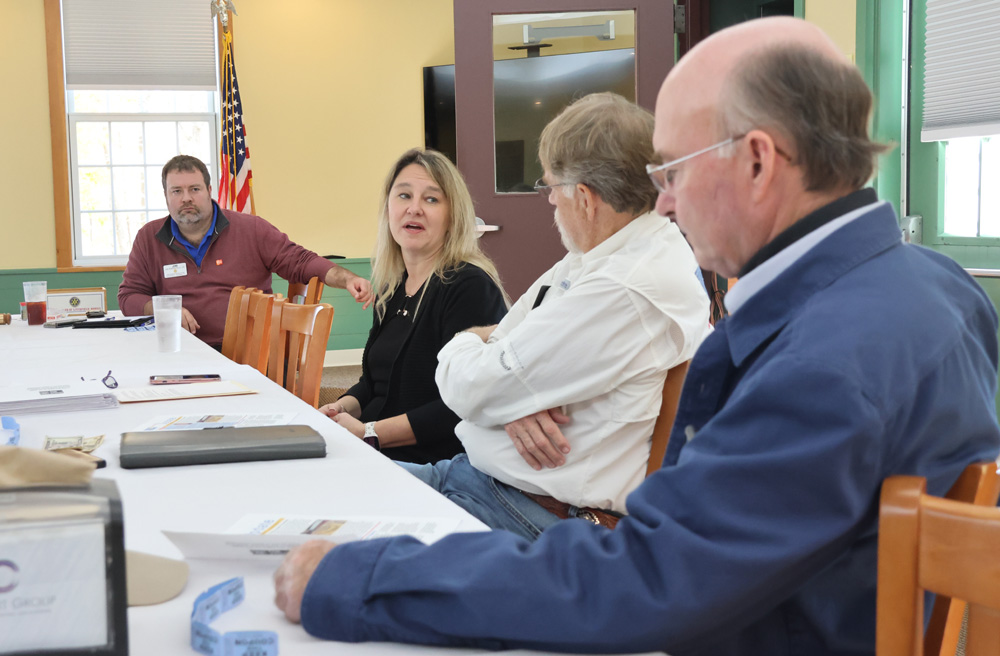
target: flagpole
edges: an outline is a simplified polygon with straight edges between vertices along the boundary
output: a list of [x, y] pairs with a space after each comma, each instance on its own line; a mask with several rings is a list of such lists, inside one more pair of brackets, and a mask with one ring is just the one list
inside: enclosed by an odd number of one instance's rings
[[[230, 66], [233, 66], [234, 58], [234, 32], [233, 11], [227, 11], [228, 17], [229, 54], [230, 60]], [[256, 215], [253, 187], [253, 180], [252, 176], [247, 182], [249, 193], [249, 197], [251, 210], [251, 214]], [[231, 146], [235, 149], [235, 134]], [[230, 153], [234, 152], [231, 148]], [[235, 198], [232, 200], [235, 202]]]
[[234, 55], [234, 29], [231, 21], [236, 13], [231, 0], [211, 0], [212, 17], [218, 16], [220, 22], [218, 35], [220, 42], [221, 65], [220, 74], [220, 128], [223, 134], [219, 141], [219, 160], [220, 166], [219, 201], [226, 204], [226, 209], [245, 211], [248, 197], [250, 213], [256, 214], [249, 149], [246, 138], [246, 127], [242, 117], [243, 108], [236, 78]]

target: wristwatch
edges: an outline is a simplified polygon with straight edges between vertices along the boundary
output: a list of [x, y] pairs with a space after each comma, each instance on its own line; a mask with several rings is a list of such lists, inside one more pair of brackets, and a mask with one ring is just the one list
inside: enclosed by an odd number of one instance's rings
[[377, 434], [375, 430], [375, 421], [365, 423], [364, 427], [365, 431], [362, 439], [366, 443], [380, 452], [380, 442]]

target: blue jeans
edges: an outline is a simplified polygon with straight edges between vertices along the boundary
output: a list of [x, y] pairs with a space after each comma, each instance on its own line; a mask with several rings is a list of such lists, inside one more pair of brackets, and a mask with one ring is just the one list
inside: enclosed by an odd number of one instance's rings
[[515, 488], [507, 485], [475, 469], [469, 462], [466, 454], [459, 454], [452, 459], [424, 465], [402, 462], [396, 463], [492, 528], [507, 530], [533, 541], [547, 527], [560, 521], [557, 516], [549, 512]]

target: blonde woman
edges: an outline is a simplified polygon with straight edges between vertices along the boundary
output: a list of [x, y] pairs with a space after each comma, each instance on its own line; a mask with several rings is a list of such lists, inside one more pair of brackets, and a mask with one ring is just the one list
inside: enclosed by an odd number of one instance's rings
[[463, 450], [453, 431], [460, 419], [443, 403], [434, 380], [438, 350], [457, 333], [473, 326], [494, 325], [503, 317], [509, 305], [494, 265], [478, 246], [472, 199], [461, 175], [446, 157], [434, 150], [409, 150], [395, 163], [383, 186], [377, 241], [373, 259], [374, 321], [364, 352], [361, 380], [337, 401], [319, 408], [336, 422], [395, 460], [427, 464], [456, 455]]

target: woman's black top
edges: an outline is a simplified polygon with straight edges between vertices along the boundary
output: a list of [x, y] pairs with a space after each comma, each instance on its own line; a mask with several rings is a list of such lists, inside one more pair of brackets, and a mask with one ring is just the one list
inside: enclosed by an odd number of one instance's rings
[[474, 265], [467, 264], [461, 268], [446, 272], [443, 279], [433, 275], [424, 283], [426, 287], [421, 300], [421, 290], [408, 299], [405, 293], [405, 279], [387, 303], [385, 316], [381, 322], [376, 313], [363, 356], [361, 380], [345, 393], [357, 398], [362, 408], [361, 419], [364, 423], [406, 414], [416, 438], [417, 444], [383, 449], [384, 453], [392, 459], [420, 463], [429, 463], [452, 457], [463, 450], [453, 431], [460, 419], [442, 401], [434, 379], [438, 352], [455, 334], [471, 327], [497, 324], [507, 312], [501, 291], [487, 274]]

